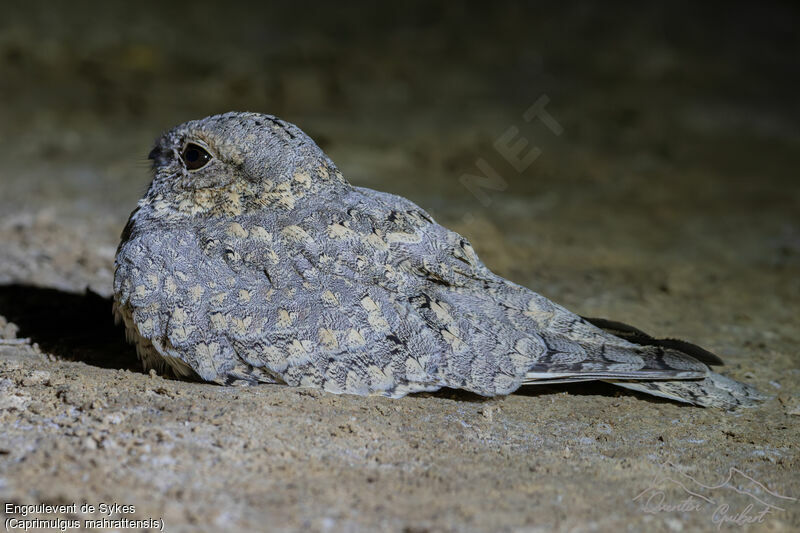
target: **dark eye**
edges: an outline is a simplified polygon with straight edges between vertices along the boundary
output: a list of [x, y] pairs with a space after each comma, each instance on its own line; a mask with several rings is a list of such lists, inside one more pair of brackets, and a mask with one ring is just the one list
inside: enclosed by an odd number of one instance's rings
[[194, 143], [190, 143], [186, 145], [181, 156], [188, 170], [196, 170], [205, 166], [213, 157], [202, 147]]

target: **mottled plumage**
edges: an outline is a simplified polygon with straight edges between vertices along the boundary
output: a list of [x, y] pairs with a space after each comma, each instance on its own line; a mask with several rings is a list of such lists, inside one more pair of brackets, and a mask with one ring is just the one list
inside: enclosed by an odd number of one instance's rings
[[508, 394], [525, 384], [599, 380], [697, 405], [732, 406], [750, 404], [758, 395], [752, 388], [711, 372], [706, 364], [717, 362], [714, 356], [680, 341], [658, 341], [628, 326], [582, 318], [539, 295], [494, 274], [481, 263], [467, 239], [435, 223], [427, 213], [405, 198], [349, 185], [329, 158], [297, 127], [271, 116], [248, 113], [229, 113], [183, 124], [161, 136], [153, 153], [155, 178], [126, 225], [116, 259], [115, 310], [146, 367], [223, 384], [269, 382], [320, 388], [334, 393], [377, 394], [395, 397], [452, 386], [487, 396]]

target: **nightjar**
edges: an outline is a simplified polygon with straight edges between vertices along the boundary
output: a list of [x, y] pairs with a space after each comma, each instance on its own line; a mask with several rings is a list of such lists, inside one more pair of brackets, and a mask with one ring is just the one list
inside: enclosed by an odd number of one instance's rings
[[334, 393], [377, 394], [398, 398], [410, 393], [449, 387], [488, 396], [510, 394], [523, 385], [599, 380], [650, 394], [699, 405], [729, 407], [751, 404], [761, 396], [753, 388], [711, 371], [708, 365], [722, 363], [715, 355], [683, 341], [655, 339], [625, 324], [578, 316], [534, 292], [491, 273], [464, 237], [437, 224], [428, 213], [403, 197], [350, 185], [323, 151], [297, 127], [270, 115], [232, 112], [182, 124], [162, 135], [151, 153], [155, 177], [125, 227], [115, 261], [114, 310], [146, 369], [223, 384], [267, 382], [318, 388]]

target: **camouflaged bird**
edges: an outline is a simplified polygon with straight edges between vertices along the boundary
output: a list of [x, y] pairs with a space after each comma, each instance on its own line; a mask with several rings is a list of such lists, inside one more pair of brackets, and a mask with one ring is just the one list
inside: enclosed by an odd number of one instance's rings
[[510, 394], [523, 385], [600, 380], [638, 391], [698, 405], [730, 407], [750, 404], [760, 396], [753, 388], [710, 371], [707, 365], [721, 363], [716, 356], [685, 342], [654, 339], [636, 329], [618, 323], [582, 318], [532, 291], [493, 274], [479, 259], [467, 239], [437, 224], [425, 211], [403, 197], [350, 185], [329, 158], [299, 128], [272, 116], [252, 113], [228, 113], [182, 124], [161, 136], [153, 150], [154, 179], [127, 223], [115, 261], [115, 315], [123, 322], [145, 368], [222, 384], [267, 382], [318, 388], [334, 393], [377, 394], [398, 398], [410, 393], [449, 387], [488, 396]]

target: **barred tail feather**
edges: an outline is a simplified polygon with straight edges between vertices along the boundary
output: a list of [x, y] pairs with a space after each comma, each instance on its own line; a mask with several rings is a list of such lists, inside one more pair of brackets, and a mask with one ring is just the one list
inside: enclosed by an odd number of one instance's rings
[[732, 409], [742, 407], [754, 407], [758, 402], [769, 398], [753, 387], [714, 372], [709, 372], [705, 378], [700, 380], [662, 381], [641, 381], [605, 380], [620, 387], [680, 402], [706, 407], [717, 407], [727, 409]]

